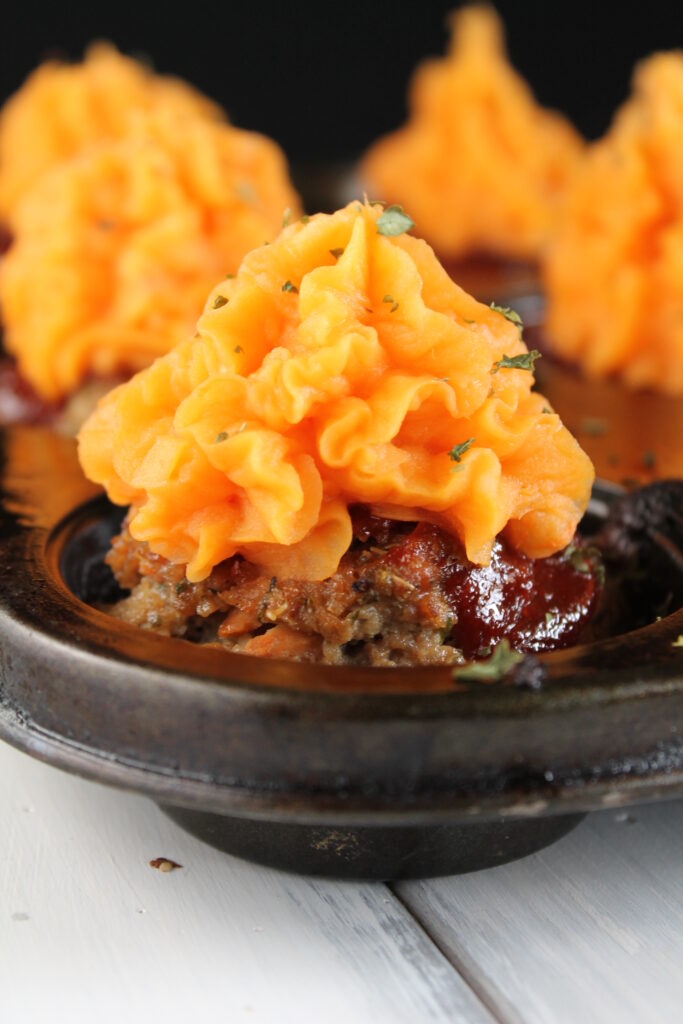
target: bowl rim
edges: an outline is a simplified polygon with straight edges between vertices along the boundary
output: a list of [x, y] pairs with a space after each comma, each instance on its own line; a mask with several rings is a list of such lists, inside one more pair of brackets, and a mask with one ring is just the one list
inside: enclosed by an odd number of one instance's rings
[[[216, 685], [247, 686], [267, 694], [276, 691], [294, 696], [312, 694], [333, 698], [354, 695], [356, 699], [398, 696], [413, 700], [441, 695], [457, 701], [464, 692], [479, 692], [483, 698], [477, 701], [478, 714], [484, 712], [490, 696], [492, 705], [516, 698], [517, 688], [505, 680], [465, 686], [453, 678], [453, 666], [397, 666], [387, 667], [326, 665], [254, 657], [193, 643], [182, 638], [162, 636], [124, 622], [81, 600], [67, 585], [61, 565], [65, 549], [82, 527], [116, 508], [101, 492], [72, 509], [43, 531], [42, 546], [35, 554], [44, 574], [43, 582], [73, 628], [79, 625], [81, 646], [95, 654], [106, 652], [137, 663], [146, 670], [156, 670]], [[683, 632], [683, 607], [658, 620], [620, 635], [536, 655], [545, 672], [543, 691], [545, 702], [553, 697], [561, 700], [569, 683], [596, 695], [617, 687], [623, 694], [625, 685], [623, 667], [617, 664], [612, 671], [605, 664], [627, 637], [644, 650], [636, 685], [640, 690], [651, 659], [652, 646], [667, 649]], [[613, 484], [596, 481], [589, 511], [604, 515], [612, 500], [625, 491]], [[666, 682], [666, 688], [683, 686], [683, 675]], [[590, 669], [601, 668], [600, 685], [590, 678]], [[658, 688], [663, 684], [658, 667], [650, 682]], [[102, 633], [109, 633], [109, 642], [102, 644]]]
[[35, 756], [85, 776], [147, 794], [163, 802], [247, 816], [299, 820], [410, 822], [549, 814], [676, 795], [683, 787], [683, 651], [671, 646], [683, 629], [683, 608], [664, 619], [622, 636], [538, 657], [548, 675], [541, 689], [529, 690], [503, 683], [454, 686], [450, 667], [363, 669], [353, 666], [324, 666], [250, 657], [150, 634], [86, 605], [69, 590], [60, 570], [60, 553], [78, 525], [112, 507], [80, 474], [74, 445], [37, 427], [0, 433], [0, 735]]

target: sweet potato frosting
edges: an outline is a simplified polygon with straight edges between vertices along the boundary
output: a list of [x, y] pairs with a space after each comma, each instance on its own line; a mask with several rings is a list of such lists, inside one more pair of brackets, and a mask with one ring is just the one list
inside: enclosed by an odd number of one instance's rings
[[180, 79], [155, 74], [141, 63], [121, 55], [110, 44], [100, 43], [90, 47], [83, 62], [75, 64], [49, 61], [40, 66], [8, 101], [0, 113], [0, 217], [11, 222], [15, 203], [44, 173], [96, 141], [121, 137], [127, 133], [131, 111], [165, 111], [177, 117], [194, 116], [215, 120], [224, 117], [219, 107]]
[[656, 55], [637, 67], [632, 97], [623, 105], [606, 137], [591, 147], [584, 167], [570, 190], [545, 270], [549, 302], [548, 337], [558, 354], [579, 362], [590, 376], [617, 374], [631, 387], [648, 387], [683, 396], [683, 109], [683, 52]]
[[245, 253], [279, 233], [284, 209], [298, 213], [298, 198], [289, 182], [285, 160], [277, 144], [262, 136], [237, 129], [224, 122], [163, 111], [132, 115], [124, 138], [98, 141], [41, 177], [18, 203], [12, 220], [16, 239], [0, 265], [0, 295], [6, 348], [16, 357], [20, 372], [42, 397], [53, 401], [71, 393], [87, 376], [107, 376], [139, 370], [191, 333], [214, 280], [236, 270]]
[[531, 556], [546, 556], [568, 544], [587, 504], [593, 477], [591, 462], [540, 395], [533, 393], [533, 355], [528, 353], [513, 315], [480, 304], [451, 281], [426, 243], [400, 231], [406, 223], [399, 211], [354, 202], [334, 214], [301, 219], [284, 230], [274, 244], [259, 247], [244, 259], [236, 277], [221, 281], [209, 297], [196, 334], [104, 398], [80, 433], [80, 459], [87, 476], [105, 486], [112, 501], [131, 505], [130, 533], [173, 562], [186, 564], [189, 581], [203, 580], [218, 563], [237, 553], [278, 576], [317, 580], [333, 574], [352, 540], [349, 505], [362, 502], [384, 517], [435, 522], [460, 538], [471, 561], [486, 564], [495, 538], [503, 530], [512, 544]]
[[573, 173], [583, 148], [581, 139], [564, 117], [540, 108], [523, 79], [512, 69], [505, 55], [502, 24], [492, 7], [473, 5], [454, 15], [451, 48], [446, 58], [424, 62], [416, 71], [410, 88], [410, 118], [406, 125], [375, 143], [365, 158], [362, 173], [369, 191], [391, 202], [400, 202], [410, 210], [418, 229], [443, 258], [478, 252], [527, 259], [537, 257], [554, 223], [557, 203]]

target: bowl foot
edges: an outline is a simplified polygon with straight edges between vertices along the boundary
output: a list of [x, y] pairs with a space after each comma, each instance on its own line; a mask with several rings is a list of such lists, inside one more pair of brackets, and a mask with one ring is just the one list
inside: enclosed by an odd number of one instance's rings
[[240, 818], [170, 806], [162, 806], [162, 810], [181, 827], [205, 842], [226, 852], [257, 863], [300, 874], [384, 881], [465, 873], [502, 864], [526, 856], [551, 844], [575, 827], [585, 815], [579, 814], [533, 818], [495, 819], [485, 821], [419, 826], [377, 826], [321, 825]]

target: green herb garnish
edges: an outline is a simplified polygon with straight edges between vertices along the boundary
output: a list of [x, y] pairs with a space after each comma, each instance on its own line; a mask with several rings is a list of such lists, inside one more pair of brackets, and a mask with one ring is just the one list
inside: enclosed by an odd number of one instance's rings
[[508, 306], [500, 306], [491, 301], [490, 308], [503, 316], [518, 327], [521, 335], [523, 328], [523, 321], [517, 312]]
[[587, 556], [587, 551], [573, 544], [569, 544], [562, 554], [569, 560], [573, 568], [577, 571], [583, 574], [590, 574], [592, 569], [591, 563]]
[[582, 418], [579, 425], [582, 432], [589, 436], [596, 437], [604, 436], [608, 432], [609, 424], [605, 419], [598, 417], [587, 416]]
[[304, 225], [308, 224], [310, 220], [310, 216], [306, 215], [303, 215], [300, 219], [300, 223], [304, 224]]
[[329, 250], [330, 254], [337, 259], [341, 257], [345, 251], [345, 247], [336, 247], [338, 248], [333, 248]]
[[508, 640], [504, 639], [494, 647], [493, 652], [487, 660], [479, 662], [471, 662], [461, 667], [453, 669], [453, 676], [456, 681], [494, 682], [503, 678], [507, 673], [524, 659], [524, 655], [512, 649]]
[[282, 285], [282, 292], [298, 294], [298, 289], [289, 279]]
[[570, 562], [573, 568], [578, 572], [585, 575], [594, 575], [600, 585], [603, 585], [605, 580], [605, 571], [602, 562], [600, 552], [595, 546], [579, 547], [571, 543], [564, 551], [563, 554]]
[[176, 594], [181, 594], [187, 590], [190, 586], [188, 579], [183, 579], [176, 584], [175, 588]]
[[476, 438], [472, 437], [462, 443], [454, 446], [448, 453], [451, 460], [459, 463], [461, 460], [463, 455], [471, 446], [474, 442]]
[[243, 420], [238, 429], [231, 434], [226, 431], [222, 431], [217, 434], [214, 440], [214, 444], [220, 443], [240, 434], [247, 428], [247, 422]]
[[233, 273], [229, 273], [225, 275], [225, 279], [233, 279], [237, 276]]
[[291, 210], [288, 206], [284, 211], [282, 221], [282, 228], [285, 228], [291, 224], [292, 216]]
[[390, 312], [393, 313], [399, 308], [399, 304], [394, 298], [391, 294], [385, 294], [382, 301], [385, 303], [390, 303], [392, 304]]
[[243, 353], [244, 350], [243, 350], [242, 346], [238, 345], [236, 345], [234, 349], [235, 354], [239, 354]]
[[537, 349], [532, 349], [531, 351], [514, 356], [503, 355], [501, 359], [495, 362], [490, 374], [493, 374], [504, 368], [510, 368], [526, 370], [533, 372], [535, 361], [541, 357], [541, 353]]
[[229, 302], [228, 298], [219, 293], [215, 298], [212, 304], [212, 309], [218, 309], [224, 306]]
[[552, 414], [552, 410], [547, 406], [542, 407], [542, 414]]
[[376, 225], [378, 234], [388, 237], [396, 237], [410, 230], [415, 226], [413, 220], [405, 213], [400, 205], [391, 205], [384, 210], [377, 220]]

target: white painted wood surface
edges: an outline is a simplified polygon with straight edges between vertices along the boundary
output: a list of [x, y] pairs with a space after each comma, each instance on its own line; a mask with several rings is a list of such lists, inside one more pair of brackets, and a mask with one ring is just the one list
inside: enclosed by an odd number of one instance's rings
[[[40, 1024], [222, 1022], [386, 1024], [526, 1022], [533, 1024], [678, 1024], [683, 1015], [683, 802], [593, 816], [554, 847], [516, 864], [463, 877], [396, 885], [338, 883], [297, 878], [241, 862], [189, 838], [145, 799], [110, 791], [60, 773], [0, 744], [0, 1023]], [[183, 869], [165, 875], [148, 867], [150, 858], [167, 856], [183, 864]]]
[[462, 877], [397, 885], [397, 892], [500, 1020], [533, 1024], [679, 1024], [683, 1019], [683, 801], [592, 815], [564, 840], [526, 860]]
[[[257, 1021], [267, 1024], [436, 1022], [489, 1024], [492, 1017], [386, 886], [306, 880], [241, 862], [188, 837], [147, 800], [106, 789], [63, 774], [0, 744], [0, 1021], [4, 1024], [71, 1022], [75, 1024], [181, 1024]], [[150, 858], [168, 857], [184, 866], [167, 875], [149, 867]]]

